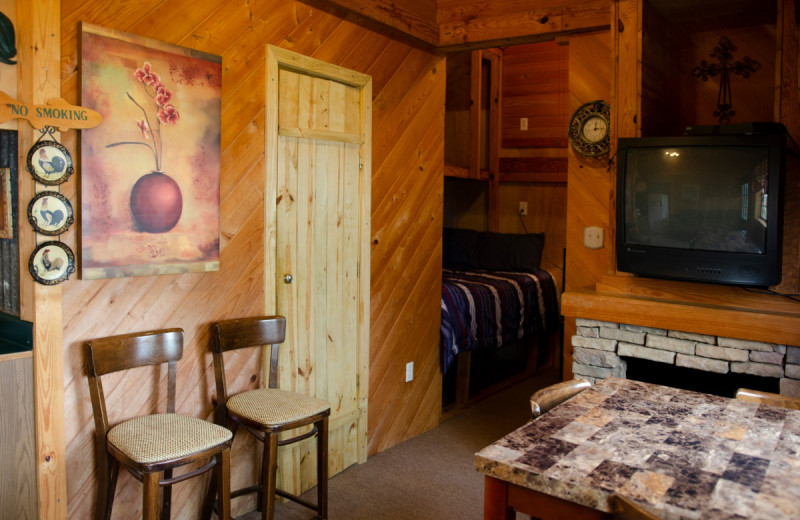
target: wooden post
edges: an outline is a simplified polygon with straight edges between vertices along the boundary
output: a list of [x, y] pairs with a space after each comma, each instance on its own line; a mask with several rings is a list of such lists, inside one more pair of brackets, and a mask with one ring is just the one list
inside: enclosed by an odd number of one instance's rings
[[[641, 133], [641, 108], [642, 102], [641, 87], [642, 65], [642, 0], [615, 0], [612, 5], [611, 14], [611, 29], [613, 40], [613, 53], [614, 57], [612, 81], [611, 124], [611, 156], [615, 157], [617, 138], [622, 137], [639, 137]], [[616, 194], [613, 188], [616, 184], [616, 165], [611, 170], [609, 213], [609, 234], [607, 240], [609, 255], [609, 273], [616, 272], [615, 230], [616, 214]], [[619, 162], [615, 159], [615, 165]]]
[[502, 65], [502, 51], [498, 49], [487, 49], [482, 52], [490, 64], [489, 97], [489, 104], [487, 113], [488, 123], [488, 150], [489, 190], [488, 226], [490, 231], [500, 232], [500, 173], [499, 169], [500, 159], [499, 154], [501, 146], [501, 126], [500, 121], [501, 117]]
[[[800, 97], [798, 90], [798, 46], [795, 16], [795, 0], [777, 0], [777, 45], [774, 114], [775, 120], [783, 123], [792, 139], [787, 146], [793, 147], [800, 140], [800, 115], [798, 108]], [[800, 174], [797, 169], [800, 160], [788, 153], [784, 195], [784, 212], [782, 254], [782, 282], [774, 290], [784, 293], [797, 293], [800, 289], [800, 236], [796, 233], [800, 226]]]
[[[36, 283], [27, 270], [28, 260], [36, 245], [36, 235], [29, 226], [19, 225], [20, 275], [20, 318], [33, 322], [33, 359], [38, 519], [67, 519], [67, 499], [64, 412], [62, 294], [61, 285], [47, 286]], [[17, 1], [18, 73], [18, 99], [27, 103], [44, 104], [50, 98], [60, 97], [61, 4], [59, 0]], [[25, 208], [36, 191], [36, 184], [24, 168], [27, 152], [39, 135], [26, 122], [19, 122], [19, 208]]]

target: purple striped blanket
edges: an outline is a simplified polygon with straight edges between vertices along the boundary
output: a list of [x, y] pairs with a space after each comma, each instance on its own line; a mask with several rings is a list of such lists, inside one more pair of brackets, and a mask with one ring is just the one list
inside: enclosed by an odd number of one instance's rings
[[498, 271], [463, 271], [444, 268], [443, 272], [442, 291], [442, 317], [440, 331], [442, 355], [442, 369], [445, 374], [454, 363], [456, 355], [462, 351], [499, 347], [524, 338], [530, 335], [551, 330], [559, 326], [559, 311], [555, 283], [551, 274], [543, 270], [537, 270], [531, 273]]

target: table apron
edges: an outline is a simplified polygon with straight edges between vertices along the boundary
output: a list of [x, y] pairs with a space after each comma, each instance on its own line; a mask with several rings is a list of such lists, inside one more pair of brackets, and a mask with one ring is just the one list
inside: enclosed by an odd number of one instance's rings
[[577, 518], [584, 520], [612, 520], [612, 514], [601, 511], [511, 483], [487, 475], [485, 479], [484, 506], [484, 520], [512, 520], [516, 518], [515, 511], [531, 515], [542, 520], [573, 520]]

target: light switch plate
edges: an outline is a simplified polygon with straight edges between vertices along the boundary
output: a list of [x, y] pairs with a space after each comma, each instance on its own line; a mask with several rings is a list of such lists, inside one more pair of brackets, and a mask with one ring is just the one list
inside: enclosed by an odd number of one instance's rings
[[603, 247], [604, 243], [604, 229], [595, 225], [590, 227], [586, 227], [584, 231], [584, 243], [585, 247], [592, 249], [599, 249]]

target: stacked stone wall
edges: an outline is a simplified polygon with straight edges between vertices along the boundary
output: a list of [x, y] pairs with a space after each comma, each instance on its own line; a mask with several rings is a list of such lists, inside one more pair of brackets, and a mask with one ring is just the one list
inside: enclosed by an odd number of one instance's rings
[[609, 376], [626, 377], [626, 357], [643, 359], [715, 373], [741, 373], [780, 379], [780, 393], [785, 395], [800, 396], [800, 347], [697, 334], [692, 333], [576, 318], [576, 335], [572, 337], [573, 353], [573, 372], [576, 377], [586, 379], [592, 382]]

